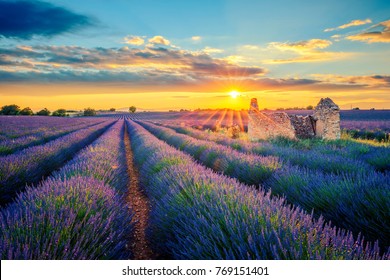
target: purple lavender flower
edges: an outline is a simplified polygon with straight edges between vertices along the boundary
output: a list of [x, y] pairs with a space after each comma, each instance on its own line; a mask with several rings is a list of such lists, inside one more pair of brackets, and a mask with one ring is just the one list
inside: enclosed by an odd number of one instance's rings
[[3, 205], [11, 201], [12, 198], [28, 184], [32, 184], [36, 183], [51, 172], [62, 165], [65, 161], [70, 159], [75, 153], [86, 145], [90, 143], [105, 131], [113, 122], [113, 120], [109, 120], [102, 123], [83, 129], [74, 132], [42, 145], [35, 146], [28, 148], [7, 156], [0, 157], [0, 204]]
[[241, 184], [235, 179], [224, 176], [194, 162], [190, 156], [186, 155], [154, 137], [139, 125], [133, 122], [127, 122], [136, 162], [140, 168], [141, 182], [152, 203], [150, 222], [150, 233], [156, 247], [169, 253], [173, 258], [182, 259], [377, 259], [381, 258], [389, 259], [389, 251], [382, 255], [377, 244], [366, 244], [361, 237], [354, 238], [351, 232], [338, 229], [324, 222], [323, 218], [315, 219], [300, 208], [288, 206], [283, 198], [271, 197], [270, 192]]

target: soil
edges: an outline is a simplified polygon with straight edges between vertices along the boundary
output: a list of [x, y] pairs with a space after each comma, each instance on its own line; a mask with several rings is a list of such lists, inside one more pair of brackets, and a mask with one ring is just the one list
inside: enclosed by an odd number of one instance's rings
[[136, 260], [151, 260], [159, 258], [157, 255], [152, 249], [146, 235], [146, 230], [148, 222], [150, 207], [148, 198], [140, 187], [139, 180], [139, 173], [137, 167], [134, 165], [133, 156], [130, 139], [128, 133], [126, 125], [125, 128], [125, 137], [124, 137], [129, 181], [127, 199], [130, 206], [134, 213], [133, 222], [135, 222], [135, 229], [131, 238], [130, 248], [133, 253], [133, 258]]

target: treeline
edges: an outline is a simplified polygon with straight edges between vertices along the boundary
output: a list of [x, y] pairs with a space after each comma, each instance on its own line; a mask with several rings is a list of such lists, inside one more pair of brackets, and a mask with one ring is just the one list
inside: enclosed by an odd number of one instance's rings
[[278, 111], [291, 110], [313, 110], [314, 108], [314, 106], [310, 105], [306, 106], [308, 107], [291, 107], [283, 108], [279, 108], [275, 109]]
[[[79, 111], [71, 111], [64, 109], [58, 109], [52, 112], [46, 108], [43, 109], [35, 113], [34, 113], [30, 107], [26, 107], [22, 109], [17, 105], [13, 104], [11, 105], [6, 105], [2, 107], [1, 106], [0, 115], [19, 115], [30, 116], [34, 115], [43, 116], [48, 116], [67, 117], [71, 115], [68, 113], [76, 113]], [[82, 116], [95, 116], [97, 113], [95, 109], [90, 108], [86, 108], [83, 112]], [[112, 110], [111, 108], [110, 111]]]

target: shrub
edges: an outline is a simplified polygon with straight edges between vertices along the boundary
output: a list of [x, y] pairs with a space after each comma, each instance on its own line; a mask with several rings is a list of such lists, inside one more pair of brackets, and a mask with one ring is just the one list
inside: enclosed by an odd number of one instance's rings
[[122, 198], [111, 188], [101, 181], [88, 177], [81, 177], [77, 176], [64, 181], [53, 179], [49, 179], [37, 188], [29, 188], [26, 192], [21, 194], [17, 201], [1, 212], [0, 219], [1, 232], [0, 247], [0, 259], [115, 259], [120, 258], [126, 244], [125, 233], [129, 231], [131, 218], [127, 208], [123, 207]]
[[46, 108], [43, 109], [37, 112], [37, 115], [42, 116], [49, 116], [51, 112]]
[[19, 114], [20, 110], [20, 107], [18, 105], [12, 104], [14, 105], [6, 105], [1, 108], [0, 114], [5, 115], [15, 115]]
[[30, 109], [32, 108], [27, 107], [25, 108], [24, 108], [18, 113], [21, 115], [32, 115], [34, 114], [32, 110]]
[[85, 110], [84, 108], [84, 116], [95, 116], [97, 114], [95, 109], [90, 108], [86, 108]]
[[59, 109], [55, 111], [52, 113], [52, 116], [65, 117], [66, 115], [66, 110], [64, 109]]

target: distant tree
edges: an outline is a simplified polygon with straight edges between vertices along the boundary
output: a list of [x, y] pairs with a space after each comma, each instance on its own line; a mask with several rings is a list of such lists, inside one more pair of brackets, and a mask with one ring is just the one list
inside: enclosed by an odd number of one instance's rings
[[0, 113], [0, 114], [5, 115], [15, 115], [19, 114], [20, 110], [20, 107], [17, 105], [13, 104], [11, 105], [6, 105], [1, 108]]
[[84, 110], [84, 116], [95, 116], [96, 114], [96, 110], [91, 108], [87, 108], [85, 109]]
[[308, 110], [313, 110], [314, 107], [311, 105], [309, 105], [305, 108]]
[[130, 106], [129, 108], [129, 112], [134, 113], [136, 112], [136, 107], [134, 106]]
[[352, 108], [352, 110], [360, 110], [360, 108], [358, 107], [354, 107], [356, 108]]
[[34, 114], [30, 107], [25, 107], [27, 108], [23, 108], [19, 113], [21, 115], [32, 115]]
[[52, 116], [65, 117], [66, 115], [66, 110], [64, 109], [59, 109], [55, 111], [52, 113]]
[[46, 108], [43, 109], [37, 112], [37, 115], [42, 116], [49, 116], [51, 112]]
[[111, 112], [115, 112], [117, 110], [114, 108], [110, 108], [109, 111]]

